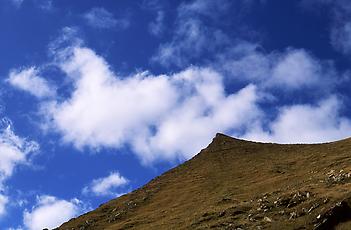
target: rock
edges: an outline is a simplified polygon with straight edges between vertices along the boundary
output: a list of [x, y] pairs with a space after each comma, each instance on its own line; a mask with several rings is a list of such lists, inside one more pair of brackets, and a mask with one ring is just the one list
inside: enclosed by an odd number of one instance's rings
[[351, 173], [347, 173], [343, 171], [345, 170], [340, 169], [338, 173], [335, 172], [335, 170], [331, 170], [327, 173], [326, 174], [327, 177], [326, 177], [325, 181], [329, 186], [333, 184], [347, 183], [346, 182], [350, 180], [351, 174]]
[[225, 216], [226, 212], [225, 211], [221, 211], [218, 215], [218, 217], [222, 217]]
[[310, 197], [310, 193], [308, 191], [306, 194], [306, 198], [309, 199]]
[[315, 209], [320, 206], [319, 205], [318, 203], [317, 203], [313, 205], [309, 208], [308, 213], [310, 213]]
[[271, 221], [272, 223], [272, 219], [268, 217], [264, 217], [264, 219], [263, 220], [270, 223]]
[[291, 212], [290, 215], [290, 219], [289, 217], [290, 220], [293, 219], [297, 218], [297, 213], [295, 212]]
[[250, 216], [249, 221], [254, 222], [256, 221], [256, 219], [252, 217], [251, 218]]

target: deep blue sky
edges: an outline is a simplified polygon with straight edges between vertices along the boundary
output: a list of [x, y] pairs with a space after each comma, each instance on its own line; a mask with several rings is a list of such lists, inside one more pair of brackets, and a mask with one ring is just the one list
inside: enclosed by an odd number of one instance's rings
[[110, 199], [140, 187], [154, 177], [192, 157], [209, 143], [217, 131], [248, 140], [285, 143], [312, 143], [336, 140], [350, 136], [351, 126], [350, 94], [351, 20], [351, 4], [344, 0], [304, 0], [290, 1], [268, 0], [186, 0], [182, 1], [140, 0], [73, 1], [69, 0], [2, 0], [0, 4], [0, 116], [0, 229], [35, 229], [56, 226], [70, 218], [97, 207]]

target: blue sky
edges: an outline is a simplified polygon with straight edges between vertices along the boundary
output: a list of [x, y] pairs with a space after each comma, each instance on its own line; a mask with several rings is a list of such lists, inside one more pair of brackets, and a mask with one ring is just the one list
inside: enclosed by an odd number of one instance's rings
[[337, 140], [350, 136], [351, 128], [350, 92], [351, 22], [351, 3], [345, 0], [303, 0], [289, 1], [267, 0], [199, 0], [175, 1], [147, 0], [133, 1], [125, 0], [85, 1], [57, 0], [1, 0], [0, 5], [0, 194], [0, 228], [10, 230], [52, 228], [73, 217], [95, 208], [100, 204], [137, 188], [163, 172], [192, 157], [208, 144], [218, 131], [236, 137], [256, 141], [286, 143], [316, 143]]

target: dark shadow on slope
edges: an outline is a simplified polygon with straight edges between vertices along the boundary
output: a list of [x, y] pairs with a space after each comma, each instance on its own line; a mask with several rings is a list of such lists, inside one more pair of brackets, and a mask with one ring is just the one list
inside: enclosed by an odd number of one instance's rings
[[351, 221], [351, 208], [350, 206], [351, 198], [349, 198], [339, 202], [318, 218], [319, 223], [316, 224], [315, 230], [329, 230], [333, 229], [341, 223], [349, 221]]

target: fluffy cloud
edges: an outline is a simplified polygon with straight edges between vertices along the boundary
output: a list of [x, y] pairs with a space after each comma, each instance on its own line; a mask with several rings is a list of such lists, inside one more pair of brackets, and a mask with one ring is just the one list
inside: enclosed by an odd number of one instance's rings
[[19, 89], [26, 91], [35, 96], [39, 98], [50, 97], [54, 96], [55, 94], [55, 90], [51, 88], [48, 82], [44, 79], [39, 76], [39, 71], [34, 67], [30, 67], [30, 68], [19, 70], [13, 70], [11, 71], [7, 80], [11, 85]]
[[99, 178], [92, 181], [91, 184], [83, 189], [83, 193], [87, 194], [92, 193], [95, 195], [99, 196], [112, 195], [116, 195], [115, 190], [128, 184], [129, 180], [122, 176], [117, 172], [113, 172], [108, 176], [103, 178]]
[[69, 201], [57, 199], [56, 197], [50, 196], [39, 196], [37, 199], [37, 204], [30, 211], [26, 210], [24, 213], [23, 220], [25, 227], [30, 230], [35, 230], [47, 228], [51, 229], [57, 227], [64, 222], [78, 215], [84, 211], [84, 209], [80, 201], [76, 199], [73, 199]]
[[178, 157], [182, 159], [191, 157], [209, 142], [216, 132], [242, 128], [259, 114], [256, 104], [258, 97], [255, 85], [250, 85], [238, 91], [228, 95], [225, 91], [221, 75], [209, 68], [190, 68], [179, 73], [168, 76], [164, 75], [154, 76], [147, 73], [139, 73], [126, 78], [116, 77], [105, 61], [88, 48], [74, 47], [66, 56], [61, 54], [60, 68], [72, 79], [74, 89], [70, 97], [61, 102], [53, 102], [42, 107], [44, 113], [50, 116], [52, 127], [62, 133], [64, 141], [72, 143], [79, 148], [86, 146], [94, 148], [105, 147], [119, 148], [125, 145], [129, 145], [145, 163], [163, 159], [173, 160]]
[[269, 124], [269, 129], [264, 132], [261, 125], [252, 130], [243, 137], [247, 139], [267, 142], [290, 143], [318, 143], [342, 139], [348, 137], [351, 131], [351, 121], [345, 117], [339, 116], [339, 110], [341, 109], [342, 105], [336, 96], [331, 96], [330, 98], [323, 100], [316, 105], [312, 105], [306, 104], [300, 105], [286, 106], [280, 109], [280, 111], [276, 119]]
[[129, 25], [129, 21], [126, 19], [119, 19], [117, 20], [112, 13], [103, 8], [92, 8], [91, 10], [85, 13], [83, 17], [86, 19], [88, 24], [93, 27], [103, 29], [111, 28], [116, 27], [123, 29], [127, 28]]
[[288, 49], [283, 52], [279, 52], [265, 53], [260, 50], [258, 45], [245, 42], [239, 43], [228, 52], [220, 56], [217, 68], [225, 71], [228, 77], [237, 81], [244, 81], [253, 82], [263, 88], [275, 88], [287, 90], [301, 89], [307, 87], [315, 87], [315, 88], [327, 86], [331, 89], [333, 85], [332, 79], [337, 74], [331, 62], [318, 60], [305, 50], [301, 49]]
[[[228, 96], [224, 96], [222, 85], [217, 85], [207, 82], [204, 84], [198, 84], [198, 94], [192, 95], [187, 98], [180, 104], [173, 108], [164, 119], [160, 121], [158, 126], [156, 127], [157, 131], [154, 135], [138, 136], [135, 143], [136, 152], [141, 152], [146, 160], [151, 161], [155, 158], [164, 158], [169, 160], [178, 155], [182, 159], [188, 159], [192, 157], [210, 142], [216, 132], [227, 132], [230, 130], [237, 130], [244, 129], [248, 124], [259, 116], [260, 112], [256, 105], [258, 98], [256, 87], [252, 85], [247, 86], [236, 93]], [[196, 73], [189, 72], [181, 73], [190, 76]]]
[[272, 76], [269, 80], [269, 85], [281, 85], [284, 87], [299, 88], [306, 85], [313, 85], [318, 83], [321, 76], [321, 67], [319, 63], [311, 57], [308, 53], [303, 50], [291, 50], [277, 62], [272, 71]]
[[[129, 137], [138, 132], [139, 128], [145, 127], [149, 122], [154, 123], [160, 115], [166, 113], [174, 103], [176, 95], [175, 89], [170, 84], [165, 76], [153, 77], [146, 77], [142, 74], [123, 80], [118, 78], [110, 71], [108, 66], [103, 59], [95, 54], [92, 50], [84, 48], [75, 48], [72, 58], [65, 60], [60, 67], [74, 80], [74, 85], [75, 89], [71, 97], [64, 102], [55, 106], [51, 111], [52, 112], [54, 121], [59, 129], [65, 136], [65, 140], [73, 142], [78, 146], [87, 145], [94, 147], [101, 145], [110, 146], [121, 146]], [[159, 95], [162, 95], [164, 100], [160, 101]]]

